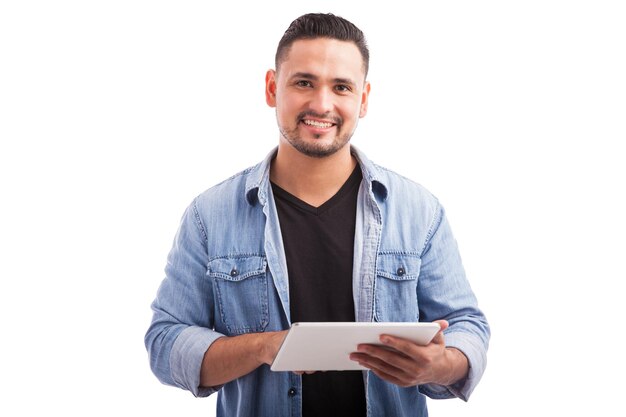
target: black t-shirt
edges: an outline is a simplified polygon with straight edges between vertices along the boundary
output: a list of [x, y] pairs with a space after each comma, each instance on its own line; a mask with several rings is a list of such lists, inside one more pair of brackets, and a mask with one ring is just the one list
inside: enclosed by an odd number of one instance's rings
[[[355, 321], [352, 285], [353, 254], [357, 196], [362, 176], [358, 165], [347, 181], [335, 195], [319, 207], [313, 207], [272, 183], [285, 251], [289, 278], [290, 311], [292, 322], [331, 321]], [[366, 416], [363, 376], [361, 371], [326, 371], [302, 376], [303, 416]]]

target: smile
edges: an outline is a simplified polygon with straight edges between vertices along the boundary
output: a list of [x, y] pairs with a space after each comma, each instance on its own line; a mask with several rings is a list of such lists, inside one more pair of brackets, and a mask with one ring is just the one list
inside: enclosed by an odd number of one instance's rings
[[324, 122], [313, 120], [306, 119], [302, 121], [304, 122], [303, 123], [309, 126], [320, 128], [329, 128], [333, 126], [335, 124], [328, 122]]

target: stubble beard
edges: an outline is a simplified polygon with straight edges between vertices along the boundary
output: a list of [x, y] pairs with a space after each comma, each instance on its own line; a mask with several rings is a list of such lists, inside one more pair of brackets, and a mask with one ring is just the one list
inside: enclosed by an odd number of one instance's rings
[[[322, 116], [309, 112], [302, 112], [296, 119], [296, 127], [290, 130], [285, 128], [278, 123], [279, 131], [284, 139], [299, 152], [307, 156], [317, 158], [323, 158], [334, 154], [348, 144], [352, 136], [353, 132], [340, 133], [343, 125], [342, 119], [338, 117], [332, 118], [336, 126], [337, 134], [330, 144], [326, 144], [313, 142], [308, 142], [302, 139], [298, 132], [299, 125], [305, 116], [313, 116], [321, 119], [329, 117]], [[318, 139], [323, 135], [314, 135], [314, 139]]]

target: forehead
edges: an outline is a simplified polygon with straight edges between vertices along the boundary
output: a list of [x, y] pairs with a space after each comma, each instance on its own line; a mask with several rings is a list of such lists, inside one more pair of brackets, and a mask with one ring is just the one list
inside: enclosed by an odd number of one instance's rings
[[322, 77], [341, 78], [349, 78], [364, 81], [364, 65], [362, 56], [357, 46], [352, 42], [326, 38], [317, 38], [315, 39], [296, 40], [290, 47], [284, 59], [280, 64], [279, 72], [288, 78], [290, 74], [306, 72]]

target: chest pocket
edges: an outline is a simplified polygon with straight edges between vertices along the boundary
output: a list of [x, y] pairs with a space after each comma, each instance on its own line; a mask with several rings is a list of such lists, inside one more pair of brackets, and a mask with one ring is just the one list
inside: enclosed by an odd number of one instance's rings
[[217, 300], [218, 313], [216, 317], [216, 330], [224, 332], [224, 328], [229, 335], [264, 331], [269, 321], [267, 263], [264, 256], [233, 256], [215, 259], [209, 262], [207, 274], [213, 280], [214, 290]]
[[421, 260], [417, 255], [397, 254], [379, 254], [377, 260], [375, 291], [375, 320], [381, 322], [413, 322], [419, 320], [419, 311], [417, 297], [417, 283], [421, 264]]

